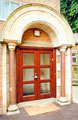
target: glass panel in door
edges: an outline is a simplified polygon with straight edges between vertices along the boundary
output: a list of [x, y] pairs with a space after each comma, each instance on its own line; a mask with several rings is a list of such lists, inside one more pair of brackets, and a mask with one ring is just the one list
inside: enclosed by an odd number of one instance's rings
[[48, 94], [48, 98], [50, 95], [50, 88], [51, 80], [50, 82], [51, 77], [50, 79], [51, 76], [50, 73], [51, 71], [50, 66], [51, 62], [50, 57], [50, 52], [46, 52], [46, 50], [44, 53], [44, 50], [41, 54], [40, 52], [40, 94], [41, 98], [46, 98]]
[[46, 93], [50, 93], [50, 82], [43, 82], [45, 83], [40, 83], [40, 92], [41, 94]]
[[27, 68], [23, 69], [23, 81], [31, 81], [32, 80], [33, 82], [34, 78], [34, 68]]
[[34, 53], [23, 53], [23, 65], [34, 65]]
[[34, 84], [23, 84], [23, 96], [33, 95], [34, 93]]
[[40, 65], [50, 65], [50, 54], [48, 53], [43, 54], [45, 53], [41, 53], [40, 56]]
[[50, 79], [50, 68], [40, 68], [40, 80], [49, 79]]
[[35, 82], [34, 78], [35, 66], [35, 62], [34, 64], [35, 58], [35, 51], [31, 52], [30, 50], [28, 54], [28, 52], [24, 52], [23, 55], [23, 98], [24, 100], [29, 99], [27, 100], [35, 99]]

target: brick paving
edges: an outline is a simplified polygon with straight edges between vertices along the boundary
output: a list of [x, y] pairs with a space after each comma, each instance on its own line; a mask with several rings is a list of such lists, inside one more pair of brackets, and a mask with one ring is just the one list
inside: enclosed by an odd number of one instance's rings
[[71, 103], [73, 104], [62, 106], [61, 109], [59, 111], [47, 113], [39, 115], [33, 116], [29, 116], [24, 109], [25, 108], [20, 108], [20, 114], [12, 115], [6, 116], [8, 115], [0, 115], [0, 120], [78, 120], [78, 104], [77, 104]]

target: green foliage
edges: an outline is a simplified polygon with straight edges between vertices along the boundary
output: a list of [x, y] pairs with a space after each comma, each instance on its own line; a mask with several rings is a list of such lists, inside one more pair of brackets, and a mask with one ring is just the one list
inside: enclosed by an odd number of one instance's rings
[[61, 12], [65, 17], [69, 23], [73, 31], [74, 32], [78, 32], [78, 0], [60, 0], [61, 4]]

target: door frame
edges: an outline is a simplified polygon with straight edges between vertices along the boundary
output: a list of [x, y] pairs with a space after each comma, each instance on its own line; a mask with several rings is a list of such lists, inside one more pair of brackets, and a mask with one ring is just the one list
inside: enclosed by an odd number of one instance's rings
[[[21, 50], [27, 50], [30, 51], [28, 50], [32, 51], [30, 50], [35, 51], [36, 50], [40, 51], [44, 51], [46, 54], [46, 51], [50, 51], [49, 52], [53, 51], [52, 54], [53, 52], [52, 56], [53, 54], [52, 60], [52, 64], [53, 62], [52, 67], [52, 74], [53, 82], [54, 86], [53, 87], [51, 83], [50, 86], [50, 88], [53, 88], [52, 94], [53, 94], [52, 98], [53, 96], [55, 99], [56, 96], [56, 49], [54, 48], [38, 47], [31, 47], [21, 46], [17, 46], [16, 49], [16, 85], [17, 99], [17, 103], [25, 101], [25, 99], [23, 99], [23, 96], [22, 99], [20, 95], [17, 95], [20, 93], [22, 95], [22, 91], [20, 90], [21, 86], [22, 83], [21, 82], [22, 76], [19, 77], [19, 74], [22, 74], [21, 71], [22, 73], [21, 69], [22, 65], [21, 67], [21, 62], [19, 65], [19, 61], [22, 61], [23, 63], [22, 54], [19, 54], [23, 51]], [[45, 98], [45, 96], [44, 98], [41, 94], [40, 97], [38, 99], [42, 99]], [[31, 100], [34, 100], [34, 97], [31, 97]], [[50, 96], [52, 95], [48, 96], [46, 97], [52, 97]], [[37, 100], [37, 95], [36, 94], [36, 98]], [[21, 84], [17, 84], [20, 82]], [[38, 93], [39, 95], [39, 90]], [[54, 67], [55, 69], [53, 69]], [[23, 85], [22, 86], [23, 88]], [[29, 99], [28, 100], [29, 102]]]

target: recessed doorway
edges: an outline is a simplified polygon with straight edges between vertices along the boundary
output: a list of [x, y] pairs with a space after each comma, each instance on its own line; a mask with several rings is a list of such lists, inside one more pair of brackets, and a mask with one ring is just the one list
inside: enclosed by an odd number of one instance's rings
[[16, 71], [17, 75], [17, 102], [28, 101], [36, 100], [39, 99], [43, 99], [52, 97], [56, 97], [56, 51], [55, 49], [45, 48], [36, 48], [24, 47], [20, 46], [22, 47], [17, 47], [16, 54], [16, 63], [17, 73]]

